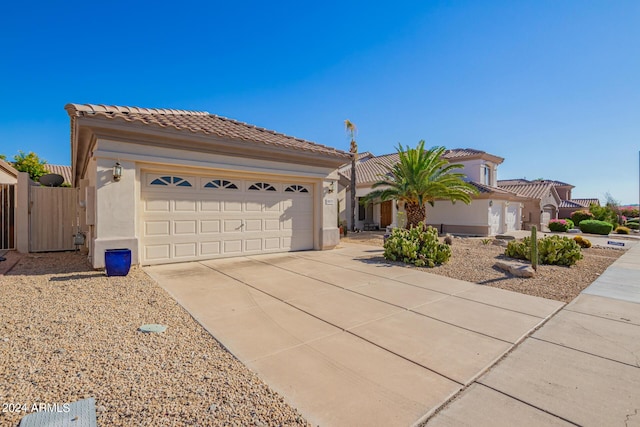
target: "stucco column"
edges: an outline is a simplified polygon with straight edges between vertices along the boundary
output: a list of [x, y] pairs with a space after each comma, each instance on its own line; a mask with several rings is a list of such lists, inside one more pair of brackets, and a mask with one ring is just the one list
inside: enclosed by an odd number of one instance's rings
[[340, 239], [339, 230], [337, 223], [337, 217], [338, 213], [337, 206], [337, 193], [338, 185], [337, 180], [328, 179], [323, 181], [321, 189], [322, 193], [321, 201], [322, 205], [320, 210], [322, 214], [321, 222], [322, 226], [322, 236], [321, 249], [332, 249], [338, 244]]
[[113, 249], [126, 248], [131, 250], [132, 256], [132, 264], [138, 263], [138, 240], [136, 234], [136, 227], [138, 202], [137, 182], [135, 162], [119, 161], [122, 167], [122, 178], [118, 181], [114, 180], [113, 173], [113, 167], [117, 160], [112, 158], [98, 158], [96, 168], [96, 204], [95, 208], [96, 222], [94, 247], [92, 261], [94, 268], [104, 268], [104, 253], [106, 249]]

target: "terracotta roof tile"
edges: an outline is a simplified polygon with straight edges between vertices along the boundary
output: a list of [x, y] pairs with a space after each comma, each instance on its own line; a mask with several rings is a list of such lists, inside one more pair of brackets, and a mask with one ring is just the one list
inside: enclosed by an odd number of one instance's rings
[[218, 136], [222, 138], [248, 141], [298, 150], [309, 151], [341, 158], [350, 158], [350, 154], [333, 148], [231, 119], [211, 114], [207, 112], [169, 109], [158, 109], [88, 104], [67, 104], [65, 107], [70, 117], [101, 117], [109, 119], [141, 123], [147, 125]]
[[64, 177], [64, 183], [68, 184], [72, 184], [72, 170], [71, 166], [58, 165], [54, 165], [46, 164], [45, 166], [49, 173], [56, 174], [60, 175]]
[[562, 200], [559, 205], [559, 208], [583, 208], [584, 206], [580, 204], [570, 200]]
[[596, 204], [594, 205], [600, 206], [600, 202], [598, 198], [581, 198], [577, 199], [571, 199], [570, 201], [578, 204], [584, 207], [588, 208], [591, 204]]
[[546, 182], [532, 182], [520, 184], [506, 184], [502, 181], [498, 181], [498, 186], [503, 189], [520, 195], [526, 197], [537, 199], [541, 199], [547, 195], [553, 187], [552, 183]]

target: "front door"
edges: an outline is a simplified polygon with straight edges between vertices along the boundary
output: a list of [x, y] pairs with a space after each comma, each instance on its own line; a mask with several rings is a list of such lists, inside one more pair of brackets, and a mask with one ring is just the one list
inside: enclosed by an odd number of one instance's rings
[[380, 207], [380, 211], [381, 215], [380, 224], [381, 228], [385, 228], [390, 225], [391, 225], [392, 221], [392, 205], [393, 201], [389, 200], [381, 203]]

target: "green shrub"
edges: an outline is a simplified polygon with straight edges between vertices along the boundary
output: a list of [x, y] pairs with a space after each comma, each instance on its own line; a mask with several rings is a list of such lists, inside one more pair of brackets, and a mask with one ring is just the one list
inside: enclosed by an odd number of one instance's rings
[[413, 264], [420, 267], [426, 266], [431, 267], [442, 264], [448, 261], [451, 256], [451, 250], [450, 246], [439, 242], [437, 230], [434, 227], [426, 226], [421, 222], [415, 227], [409, 229], [399, 228], [395, 228], [386, 240], [384, 244], [384, 255], [385, 259]]
[[[573, 265], [579, 260], [583, 258], [581, 251], [581, 246], [574, 240], [564, 236], [554, 235], [538, 240], [537, 244], [539, 255], [539, 260], [541, 264], [564, 265], [568, 266]], [[521, 241], [510, 241], [505, 251], [507, 257], [530, 260], [530, 254], [531, 240], [528, 236]]]
[[571, 216], [571, 220], [573, 221], [576, 226], [579, 226], [580, 222], [584, 220], [589, 220], [594, 219], [594, 217], [592, 213], [588, 211], [584, 210], [579, 210], [574, 212], [573, 212]]
[[583, 236], [576, 236], [575, 235], [574, 240], [581, 248], [589, 248], [593, 245], [591, 243], [588, 239], [581, 237]]
[[615, 230], [616, 233], [619, 234], [630, 234], [630, 228], [623, 226], [618, 226]]
[[627, 228], [638, 230], [640, 227], [639, 223], [637, 222], [627, 222], [626, 225]]
[[531, 240], [530, 237], [524, 237], [523, 240], [512, 240], [508, 242], [505, 254], [507, 257], [519, 259], [530, 259], [530, 244]]
[[606, 222], [597, 220], [584, 220], [580, 222], [579, 227], [582, 232], [587, 233], [605, 235], [607, 235], [612, 232], [613, 226], [611, 223]]
[[548, 225], [551, 232], [565, 232], [569, 230], [571, 228], [573, 228], [573, 222], [570, 220], [566, 221], [568, 220], [561, 219], [559, 220], [555, 219], [551, 219]]
[[575, 225], [574, 222], [570, 219], [568, 218], [563, 219], [566, 221], [569, 227], [567, 228], [572, 229], [576, 226]]
[[615, 227], [618, 223], [618, 214], [613, 206], [598, 206], [592, 204], [590, 207], [590, 211], [593, 215], [593, 219], [601, 221], [610, 223]]

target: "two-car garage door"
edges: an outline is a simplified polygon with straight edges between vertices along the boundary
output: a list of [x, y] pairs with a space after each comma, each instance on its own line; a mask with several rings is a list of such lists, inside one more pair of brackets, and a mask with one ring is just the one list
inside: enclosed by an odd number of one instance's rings
[[243, 179], [221, 176], [199, 176], [165, 173], [143, 173], [141, 196], [141, 264], [155, 264], [274, 252], [313, 249], [313, 185], [302, 182], [280, 182], [268, 179]]

